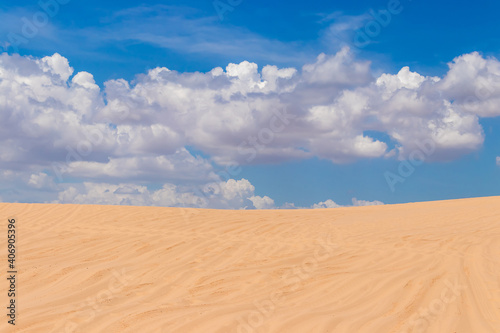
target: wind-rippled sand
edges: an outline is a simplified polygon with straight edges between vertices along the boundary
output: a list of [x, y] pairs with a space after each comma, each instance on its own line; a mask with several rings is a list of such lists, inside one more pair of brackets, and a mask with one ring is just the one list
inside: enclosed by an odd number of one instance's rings
[[[408, 333], [413, 332], [462, 333], [500, 332], [500, 197], [481, 198], [397, 205], [312, 210], [233, 211], [166, 208], [82, 205], [0, 204], [4, 236], [0, 236], [0, 248], [4, 258], [1, 270], [7, 271], [7, 217], [16, 217], [18, 237], [18, 315], [16, 328], [9, 327], [6, 315], [0, 324], [1, 332], [175, 332], [226, 333], [269, 332]], [[7, 305], [7, 281], [4, 280], [1, 295], [5, 309]]]

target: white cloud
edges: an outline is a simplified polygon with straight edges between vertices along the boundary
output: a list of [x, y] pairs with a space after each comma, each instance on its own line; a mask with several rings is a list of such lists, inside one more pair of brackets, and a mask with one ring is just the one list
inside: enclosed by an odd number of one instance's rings
[[[421, 85], [426, 79], [425, 77], [415, 72], [411, 72], [408, 66], [405, 66], [399, 71], [397, 75], [383, 74], [376, 80], [376, 85], [385, 87], [387, 94], [395, 93], [394, 92], [403, 88], [410, 89], [418, 89]], [[432, 77], [431, 80], [436, 82], [440, 79], [436, 77]]]
[[352, 198], [353, 207], [354, 206], [367, 206], [380, 205], [384, 205], [384, 203], [380, 201], [377, 200], [373, 201], [359, 200], [355, 198]]
[[219, 183], [221, 191], [222, 196], [227, 200], [232, 200], [239, 197], [242, 198], [252, 193], [255, 189], [254, 187], [248, 180], [244, 179], [238, 181], [230, 178], [227, 182], [223, 182]]
[[495, 117], [500, 115], [500, 63], [497, 59], [492, 57], [484, 58], [477, 51], [469, 54], [465, 54], [455, 58], [452, 62], [448, 64], [449, 68], [448, 72], [437, 87], [442, 92], [444, 97], [452, 101], [463, 110], [482, 117]]
[[[466, 54], [454, 59], [447, 74], [440, 78], [424, 76], [405, 67], [395, 74], [386, 73], [374, 77], [370, 63], [358, 60], [345, 48], [333, 55], [320, 55], [314, 63], [304, 65], [301, 69], [266, 66], [260, 71], [256, 64], [246, 61], [203, 73], [181, 73], [164, 68], [157, 68], [137, 77], [132, 84], [122, 79], [107, 81], [103, 90], [95, 84], [92, 74], [85, 72], [75, 73], [67, 59], [58, 54], [40, 59], [4, 54], [0, 55], [0, 153], [0, 169], [18, 174], [17, 178], [28, 188], [54, 190], [54, 178], [61, 177], [91, 184], [172, 184], [176, 186], [211, 186], [220, 191], [216, 205], [237, 207], [270, 205], [270, 200], [254, 196], [255, 189], [249, 182], [223, 179], [215, 173], [216, 165], [274, 163], [316, 157], [338, 163], [346, 163], [359, 159], [386, 157], [405, 158], [420, 148], [422, 142], [433, 142], [434, 150], [427, 160], [450, 160], [479, 149], [485, 139], [478, 117], [500, 116], [500, 62], [494, 58], [485, 58], [477, 53]], [[66, 187], [64, 197], [84, 195], [81, 200], [94, 200], [93, 193], [104, 193], [101, 187], [84, 187], [73, 193]], [[169, 202], [173, 189], [169, 187], [141, 202]], [[369, 136], [370, 131], [386, 133], [397, 147], [389, 151], [388, 142]], [[209, 157], [200, 157], [190, 153], [189, 146]], [[20, 197], [21, 189], [11, 197]], [[134, 196], [125, 198], [134, 203]], [[191, 199], [185, 198], [175, 204]]]
[[310, 84], [322, 84], [346, 86], [352, 86], [363, 85], [371, 81], [370, 62], [355, 62], [347, 46], [333, 56], [328, 56], [323, 53], [318, 56], [316, 62], [312, 64], [307, 64], [303, 66], [303, 77], [304, 81]]
[[499, 166], [500, 166], [500, 156], [496, 157], [496, 165]]
[[237, 180], [231, 179], [226, 182], [212, 183], [196, 188], [176, 185], [167, 183], [157, 190], [148, 189], [148, 187], [131, 183], [110, 184], [106, 183], [94, 183], [86, 182], [82, 184], [75, 184], [67, 186], [58, 193], [57, 199], [52, 202], [59, 203], [97, 204], [155, 206], [184, 207], [219, 208], [229, 208], [234, 209], [251, 208], [264, 209], [275, 203], [272, 199], [266, 196], [262, 198], [254, 196], [254, 186], [246, 179]]
[[315, 209], [326, 208], [336, 208], [341, 207], [343, 206], [339, 205], [332, 200], [331, 199], [325, 200], [327, 201], [316, 203], [318, 204], [313, 204], [311, 208]]
[[56, 53], [50, 57], [48, 56], [36, 61], [42, 70], [50, 75], [57, 75], [60, 79], [60, 80], [64, 82], [68, 80], [73, 73], [74, 69], [70, 67], [67, 59]]
[[40, 173], [31, 175], [28, 182], [28, 185], [33, 187], [37, 189], [52, 189], [56, 188], [56, 184], [54, 182], [53, 178], [48, 175], [48, 174], [41, 172]]
[[[455, 100], [443, 99], [436, 90], [451, 96], [451, 88], [458, 84], [457, 72], [467, 60], [472, 66], [491, 68], [488, 74], [492, 81], [497, 80], [496, 67], [498, 61], [492, 59], [484, 60], [489, 66], [483, 65], [477, 53], [457, 58], [445, 78], [425, 77], [404, 67], [398, 74], [383, 74], [376, 79], [372, 77], [369, 63], [356, 61], [347, 48], [332, 56], [320, 55], [315, 63], [305, 65], [300, 73], [294, 68], [281, 69], [267, 65], [260, 73], [255, 63], [228, 64], [225, 71], [219, 68], [207, 73], [180, 73], [163, 68], [154, 69], [137, 78], [134, 86], [122, 79], [107, 81], [103, 92], [96, 86], [91, 73], [81, 72], [69, 79], [73, 70], [66, 59], [57, 54], [39, 60], [2, 54], [0, 66], [0, 92], [4, 137], [23, 149], [14, 151], [11, 144], [0, 148], [2, 160], [17, 163], [36, 160], [42, 165], [52, 161], [66, 163], [66, 157], [78, 151], [82, 161], [75, 158], [66, 170], [80, 176], [85, 175], [83, 169], [108, 171], [116, 174], [117, 163], [126, 166], [131, 160], [144, 161], [158, 155], [166, 161], [186, 146], [193, 146], [208, 154], [219, 163], [237, 162], [241, 164], [276, 162], [315, 156], [342, 163], [364, 158], [374, 158], [387, 155], [387, 143], [375, 139], [364, 133], [371, 130], [385, 132], [397, 142], [400, 155], [409, 154], [420, 140], [430, 139], [436, 143], [435, 159], [451, 159], [479, 148], [483, 141], [483, 133], [476, 114]], [[160, 163], [158, 171], [166, 166], [158, 159], [154, 164]], [[469, 81], [471, 73], [464, 77]]]
[[[312, 205], [311, 208], [315, 209], [328, 208], [349, 207], [351, 206], [345, 206], [337, 204], [337, 203], [330, 199]], [[384, 203], [380, 201], [377, 200], [373, 201], [359, 200], [355, 198], [352, 198], [352, 206], [367, 206], [380, 205], [384, 205]]]
[[260, 209], [271, 209], [275, 208], [275, 205], [274, 200], [267, 196], [262, 197], [258, 196], [253, 196], [248, 198], [253, 204], [255, 208]]
[[109, 158], [108, 161], [103, 162], [78, 160], [70, 159], [70, 163], [54, 167], [63, 175], [69, 175], [89, 179], [147, 180], [152, 181], [162, 181], [175, 179], [181, 181], [204, 181], [211, 178], [217, 178], [213, 171], [212, 165], [205, 159], [191, 155], [185, 148], [179, 148], [178, 150], [169, 155], [160, 155], [146, 154], [142, 156]]
[[294, 203], [286, 202], [281, 206], [278, 208], [283, 209], [298, 209], [302, 207], [296, 207]]

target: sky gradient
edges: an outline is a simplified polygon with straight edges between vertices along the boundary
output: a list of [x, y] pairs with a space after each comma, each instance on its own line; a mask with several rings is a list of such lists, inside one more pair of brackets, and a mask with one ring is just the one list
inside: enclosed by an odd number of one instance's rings
[[310, 2], [229, 1], [131, 2], [110, 3], [93, 1], [24, 1], [0, 5], [0, 120], [2, 144], [0, 148], [0, 200], [6, 202], [52, 202], [174, 206], [216, 208], [314, 208], [422, 201], [500, 195], [500, 28], [496, 18], [500, 5], [492, 1], [467, 2], [463, 1], [324, 1]]

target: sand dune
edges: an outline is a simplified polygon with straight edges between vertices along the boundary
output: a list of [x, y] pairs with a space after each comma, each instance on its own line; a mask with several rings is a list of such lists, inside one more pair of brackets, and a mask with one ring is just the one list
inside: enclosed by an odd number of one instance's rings
[[[500, 332], [500, 197], [482, 198], [383, 206], [310, 210], [230, 211], [141, 207], [22, 204], [0, 204], [1, 215], [4, 220], [0, 245], [4, 260], [3, 271], [7, 271], [6, 256], [7, 250], [6, 223], [8, 217], [16, 217], [18, 237], [18, 316], [15, 328], [7, 324], [6, 316], [0, 323], [1, 332], [163, 332], [243, 333], [252, 332], [356, 332], [409, 333], [413, 332], [460, 333]], [[1, 295], [3, 304], [8, 304], [5, 281]]]

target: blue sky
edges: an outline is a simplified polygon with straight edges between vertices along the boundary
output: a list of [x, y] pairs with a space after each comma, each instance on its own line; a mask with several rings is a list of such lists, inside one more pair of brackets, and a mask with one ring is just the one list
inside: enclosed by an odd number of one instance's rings
[[[500, 175], [500, 61], [500, 28], [496, 18], [500, 5], [493, 1], [466, 2], [462, 1], [291, 1], [285, 2], [254, 1], [112, 2], [54, 0], [50, 1], [22, 1], [0, 5], [0, 40], [3, 52], [0, 64], [0, 105], [3, 122], [0, 199], [4, 201], [97, 203], [232, 208], [322, 207], [420, 201], [499, 195]], [[281, 131], [272, 129], [281, 119], [277, 111], [291, 114]], [[250, 154], [250, 138], [255, 137], [261, 147]], [[426, 143], [432, 147], [428, 153], [420, 146]], [[238, 172], [227, 172], [232, 164]]]

